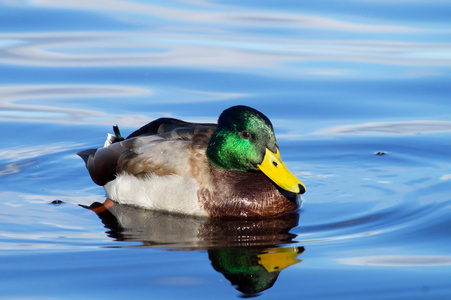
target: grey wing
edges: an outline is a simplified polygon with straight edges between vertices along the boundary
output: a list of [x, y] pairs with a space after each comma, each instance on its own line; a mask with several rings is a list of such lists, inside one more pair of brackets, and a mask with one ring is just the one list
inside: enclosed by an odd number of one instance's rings
[[[107, 147], [82, 151], [77, 153], [85, 162], [86, 166], [93, 181], [97, 184], [102, 186], [110, 181], [115, 179], [116, 174], [123, 172], [139, 177], [151, 173], [161, 176], [173, 174], [182, 174], [189, 172], [190, 146], [199, 129], [200, 128], [189, 127], [177, 128], [158, 134], [143, 136], [132, 137], [120, 142], [114, 143]], [[214, 127], [209, 127], [211, 133]], [[205, 125], [205, 129], [210, 126]]]
[[195, 123], [187, 122], [180, 120], [172, 118], [160, 118], [147, 124], [130, 134], [126, 139], [146, 135], [152, 135], [164, 133], [172, 131], [178, 128], [191, 128], [193, 129], [201, 127], [216, 127], [216, 124], [210, 123]]

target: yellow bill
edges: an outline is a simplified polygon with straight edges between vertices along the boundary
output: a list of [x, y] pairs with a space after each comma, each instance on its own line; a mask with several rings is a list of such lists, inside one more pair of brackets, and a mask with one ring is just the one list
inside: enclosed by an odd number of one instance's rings
[[290, 172], [285, 165], [280, 157], [278, 149], [275, 154], [268, 149], [267, 149], [262, 163], [258, 165], [259, 169], [276, 184], [281, 188], [287, 191], [299, 194], [303, 194], [306, 190], [305, 185]]

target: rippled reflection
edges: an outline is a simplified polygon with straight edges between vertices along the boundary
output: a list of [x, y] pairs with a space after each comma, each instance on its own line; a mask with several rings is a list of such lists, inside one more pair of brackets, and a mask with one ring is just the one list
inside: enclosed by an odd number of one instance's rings
[[[102, 66], [171, 66], [231, 70], [238, 72], [262, 74], [262, 70], [271, 70], [271, 75], [285, 76], [306, 75], [360, 78], [363, 74], [368, 77], [377, 76], [366, 71], [362, 64], [384, 64], [398, 68], [418, 66], [451, 66], [449, 43], [435, 41], [448, 35], [450, 29], [445, 26], [425, 26], [421, 22], [399, 25], [390, 20], [376, 19], [371, 22], [350, 14], [346, 17], [265, 9], [245, 9], [239, 6], [221, 4], [206, 1], [159, 5], [132, 1], [109, 0], [79, 1], [41, 1], [4, 2], [3, 5], [20, 10], [24, 8], [66, 10], [73, 10], [74, 22], [85, 17], [84, 13], [96, 13], [106, 18], [113, 24], [120, 27], [131, 26], [134, 30], [123, 31], [105, 30], [77, 31], [60, 29], [63, 32], [41, 32], [1, 33], [0, 62], [13, 65], [87, 67]], [[426, 69], [421, 71], [407, 69], [407, 77], [416, 74], [430, 75], [437, 72]], [[396, 77], [400, 73], [385, 72], [385, 76]], [[336, 38], [337, 33], [350, 34], [345, 38]], [[266, 34], [254, 34], [261, 31]]]
[[355, 265], [385, 266], [392, 267], [414, 267], [437, 266], [447, 266], [451, 265], [451, 256], [402, 256], [388, 255], [386, 256], [374, 256], [364, 257], [348, 258], [340, 259], [339, 261], [344, 264]]
[[282, 270], [302, 261], [297, 257], [304, 251], [303, 247], [296, 246], [286, 247], [281, 246], [294, 243], [295, 234], [290, 233], [291, 229], [298, 225], [299, 214], [295, 213], [267, 220], [244, 220], [238, 219], [228, 220], [208, 218], [201, 218], [151, 211], [115, 203], [108, 199], [103, 204], [96, 202], [88, 207], [84, 206], [97, 214], [107, 229], [107, 235], [119, 241], [137, 241], [142, 243], [142, 247], [156, 247], [175, 250], [208, 250], [208, 256], [214, 269], [222, 274], [241, 292], [248, 295], [254, 295], [269, 288], [274, 284]]
[[[397, 66], [438, 66], [451, 65], [451, 59], [448, 54], [450, 45], [444, 44], [412, 43], [406, 42], [402, 43], [389, 41], [321, 41], [307, 40], [239, 38], [230, 36], [183, 34], [164, 33], [160, 34], [140, 33], [87, 33], [63, 33], [0, 34], [1, 38], [20, 42], [0, 45], [0, 62], [7, 64], [37, 66], [97, 67], [102, 66], [167, 66], [204, 68], [221, 67], [249, 72], [252, 67], [255, 73], [271, 67], [273, 73], [276, 69], [283, 75], [282, 69], [292, 74], [346, 76], [356, 77], [352, 73], [361, 68], [358, 64], [367, 63], [379, 63]], [[329, 67], [311, 67], [310, 63], [316, 61], [332, 61]], [[338, 62], [348, 62], [348, 66], [332, 67]], [[300, 68], [291, 64], [307, 62], [304, 68]]]
[[406, 122], [389, 122], [369, 123], [353, 125], [340, 126], [323, 129], [311, 134], [318, 135], [341, 135], [364, 134], [413, 134], [428, 133], [447, 132], [451, 132], [451, 122], [447, 121], [410, 121]]
[[[103, 118], [103, 122], [114, 122], [113, 120], [118, 119], [125, 123], [132, 122], [133, 118], [137, 122], [145, 122], [149, 120], [147, 117], [136, 115], [111, 115], [104, 112], [72, 107], [67, 105], [60, 99], [74, 99], [90, 101], [94, 98], [107, 97], [125, 97], [147, 95], [152, 91], [140, 88], [122, 86], [92, 85], [41, 85], [29, 86], [26, 85], [22, 86], [0, 86], [0, 121], [52, 122], [61, 123], [74, 123], [91, 122], [95, 120], [99, 123]], [[50, 98], [54, 100], [54, 103], [43, 104], [49, 102]]]

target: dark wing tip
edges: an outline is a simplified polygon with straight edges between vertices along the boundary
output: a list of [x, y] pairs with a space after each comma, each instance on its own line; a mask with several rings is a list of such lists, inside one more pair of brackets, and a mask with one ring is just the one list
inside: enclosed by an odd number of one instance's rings
[[95, 154], [97, 150], [98, 149], [88, 149], [75, 153], [79, 156], [84, 160], [85, 164], [89, 163], [88, 162], [89, 157], [92, 156], [92, 158]]
[[84, 161], [87, 169], [90, 175], [92, 180], [97, 184], [101, 186], [114, 179], [116, 175], [116, 164], [118, 155], [113, 151], [108, 148], [100, 148], [98, 149], [88, 149], [77, 153]]

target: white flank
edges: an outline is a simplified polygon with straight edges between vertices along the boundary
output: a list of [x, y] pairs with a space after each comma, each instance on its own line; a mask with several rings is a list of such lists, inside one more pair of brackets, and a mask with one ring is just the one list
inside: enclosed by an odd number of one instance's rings
[[104, 187], [108, 198], [122, 204], [126, 204], [151, 209], [200, 216], [208, 216], [205, 210], [201, 208], [198, 201], [197, 192], [199, 188], [195, 179], [188, 176], [172, 175], [163, 176], [149, 175], [143, 178], [139, 178], [125, 173], [120, 173], [116, 179], [107, 183]]

